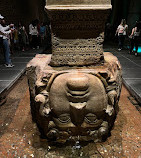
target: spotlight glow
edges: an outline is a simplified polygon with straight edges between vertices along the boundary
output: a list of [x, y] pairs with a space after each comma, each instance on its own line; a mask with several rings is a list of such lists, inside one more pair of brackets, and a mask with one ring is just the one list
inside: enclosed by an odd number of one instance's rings
[[[141, 53], [141, 46], [139, 46], [138, 49], [138, 53]], [[135, 51], [135, 46], [133, 50]]]

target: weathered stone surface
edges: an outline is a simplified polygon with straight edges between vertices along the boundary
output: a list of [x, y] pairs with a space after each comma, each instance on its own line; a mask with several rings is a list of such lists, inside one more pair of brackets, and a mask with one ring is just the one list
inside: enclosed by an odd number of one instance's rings
[[53, 146], [46, 140], [41, 137], [36, 127], [35, 123], [32, 122], [30, 112], [30, 101], [28, 88], [26, 76], [17, 83], [12, 90], [8, 96], [7, 101], [5, 105], [0, 107], [1, 114], [0, 117], [1, 122], [0, 133], [0, 158], [8, 158], [19, 157], [21, 158], [26, 157], [28, 158], [33, 157], [38, 158], [43, 157], [52, 158], [69, 158], [71, 157], [76, 158], [80, 157], [85, 158], [90, 158], [94, 157], [95, 158], [102, 157], [111, 158], [114, 156], [117, 158], [139, 158], [141, 154], [141, 122], [140, 124], [141, 117], [141, 113], [136, 108], [129, 100], [128, 98], [130, 95], [123, 85], [119, 105], [119, 111], [115, 122], [114, 127], [111, 132], [111, 136], [104, 142], [100, 143], [92, 143], [94, 142], [87, 143], [79, 142], [82, 148], [75, 150], [73, 150], [74, 143], [63, 145]]
[[31, 96], [31, 108], [33, 117], [40, 129], [42, 134], [48, 138], [48, 139], [63, 142], [71, 138], [75, 140], [75, 137], [85, 141], [94, 140], [95, 142], [104, 140], [108, 135], [113, 124], [118, 110], [118, 102], [120, 94], [122, 81], [121, 78], [121, 68], [117, 58], [110, 53], [103, 53], [104, 27], [108, 12], [111, 7], [109, 0], [95, 1], [86, 0], [68, 1], [64, 0], [60, 1], [52, 0], [54, 1], [47, 1], [46, 9], [51, 21], [52, 37], [52, 55], [38, 55], [27, 65], [27, 71]]
[[34, 110], [33, 116], [38, 125], [42, 131], [42, 133], [50, 139], [67, 139], [62, 137], [65, 135], [68, 139], [70, 135], [71, 136], [75, 136], [80, 135], [82, 139], [100, 141], [108, 135], [110, 129], [114, 123], [114, 119], [116, 115], [118, 107], [118, 101], [120, 93], [121, 87], [121, 68], [117, 58], [110, 53], [104, 53], [104, 57], [105, 61], [103, 66], [92, 66], [80, 68], [69, 68], [71, 67], [53, 68], [47, 64], [50, 63], [51, 57], [50, 55], [38, 55], [28, 64], [27, 69], [27, 74], [30, 81], [29, 83], [31, 95], [31, 107], [33, 112]]
[[52, 56], [51, 60], [50, 65], [55, 66], [64, 66], [68, 65], [72, 66], [76, 66], [92, 65], [101, 64], [104, 62], [103, 49], [104, 30], [105, 24], [110, 7], [111, 9], [110, 1], [103, 1], [105, 0], [99, 1], [83, 1], [85, 0], [77, 1], [67, 1], [63, 0], [65, 1], [47, 1], [46, 10], [50, 18], [51, 23], [52, 35]]

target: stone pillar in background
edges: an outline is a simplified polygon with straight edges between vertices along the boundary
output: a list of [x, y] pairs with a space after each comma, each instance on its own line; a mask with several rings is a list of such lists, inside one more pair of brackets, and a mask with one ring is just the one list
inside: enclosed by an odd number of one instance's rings
[[118, 102], [120, 94], [122, 81], [121, 76], [121, 67], [116, 57], [109, 53], [103, 53], [103, 38], [104, 26], [108, 12], [111, 7], [110, 0], [53, 0], [47, 0], [46, 9], [51, 21], [52, 37], [52, 55], [37, 55], [27, 66], [27, 74], [29, 83], [31, 102], [31, 110], [33, 119], [37, 124], [42, 134], [51, 140], [54, 140], [60, 142], [68, 140], [70, 137], [74, 139], [79, 136], [79, 140], [94, 140], [95, 142], [104, 140], [108, 135], [116, 117], [118, 106]]

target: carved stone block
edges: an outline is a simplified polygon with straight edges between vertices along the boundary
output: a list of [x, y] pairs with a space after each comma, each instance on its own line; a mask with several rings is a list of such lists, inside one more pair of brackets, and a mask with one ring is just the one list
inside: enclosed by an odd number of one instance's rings
[[89, 0], [78, 0], [76, 1], [72, 0], [68, 1], [64, 0], [60, 1], [54, 0], [47, 1], [46, 10], [50, 19], [51, 23], [52, 37], [52, 55], [50, 65], [53, 66], [67, 66], [65, 65], [74, 66], [79, 66], [90, 65], [103, 64], [104, 61], [103, 50], [104, 28], [108, 13], [111, 8], [110, 1], [108, 0], [100, 0], [102, 1], [94, 0], [95, 1]]
[[114, 122], [114, 119], [117, 113], [118, 107], [118, 102], [120, 94], [122, 81], [121, 78], [121, 68], [120, 64], [115, 56], [110, 53], [104, 53], [104, 65], [92, 67], [92, 66], [80, 68], [76, 67], [70, 68], [72, 67], [51, 67], [49, 64], [51, 59], [51, 55], [37, 55], [27, 66], [27, 74], [29, 81], [30, 92], [31, 100], [31, 109], [34, 120], [38, 125], [41, 133], [49, 139], [59, 141], [66, 140], [72, 137], [80, 136], [80, 139], [84, 140], [88, 140], [101, 141], [107, 137]]
[[122, 81], [121, 72], [121, 67], [116, 57], [109, 53], [103, 53], [104, 27], [108, 12], [111, 7], [110, 0], [47, 0], [46, 10], [51, 20], [52, 40], [52, 55], [38, 55], [32, 60], [30, 62], [27, 67], [27, 74], [29, 82], [31, 101], [31, 110], [33, 119], [37, 124], [42, 134], [51, 140], [54, 140], [59, 142], [78, 137], [82, 140], [94, 140], [95, 142], [104, 140], [109, 134], [118, 110], [118, 104], [121, 88]]

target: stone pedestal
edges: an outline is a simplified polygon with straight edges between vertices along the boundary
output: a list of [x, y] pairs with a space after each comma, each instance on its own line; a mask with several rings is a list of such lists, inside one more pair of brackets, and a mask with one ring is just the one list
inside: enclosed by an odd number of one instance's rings
[[109, 131], [112, 126], [114, 122], [114, 119], [117, 113], [119, 99], [122, 81], [121, 78], [121, 68], [117, 58], [110, 53], [104, 53], [104, 66], [87, 67], [77, 68], [63, 67], [55, 68], [48, 65], [51, 59], [51, 55], [37, 55], [27, 66], [27, 74], [29, 79], [29, 83], [31, 98], [31, 109], [34, 120], [38, 125], [43, 135], [47, 136], [48, 139], [57, 140], [63, 139], [67, 140], [71, 136], [77, 136], [79, 135], [81, 139], [85, 140], [89, 140], [100, 141], [108, 136]]
[[121, 68], [117, 58], [110, 53], [103, 53], [103, 49], [104, 27], [108, 12], [111, 7], [109, 0], [69, 0], [71, 1], [65, 0], [47, 0], [47, 4], [46, 9], [51, 21], [52, 39], [52, 55], [38, 55], [32, 60], [30, 62], [27, 67], [27, 74], [29, 82], [31, 101], [31, 110], [33, 119], [37, 124], [42, 134], [51, 140], [59, 141], [78, 138], [84, 140], [94, 140], [95, 142], [104, 140], [108, 135], [116, 117], [122, 81], [121, 78]]

